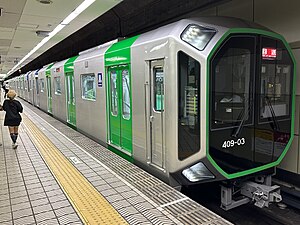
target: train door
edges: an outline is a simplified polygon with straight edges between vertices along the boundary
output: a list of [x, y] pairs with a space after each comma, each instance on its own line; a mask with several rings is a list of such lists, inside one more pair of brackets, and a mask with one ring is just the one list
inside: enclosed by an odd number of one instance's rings
[[67, 110], [67, 122], [71, 124], [72, 125], [76, 126], [76, 115], [75, 98], [74, 77], [74, 73], [72, 72], [67, 72], [69, 73], [65, 73], [66, 79], [66, 92]]
[[147, 115], [149, 115], [150, 141], [150, 156], [151, 163], [161, 168], [165, 168], [165, 159], [164, 136], [164, 60], [155, 60], [150, 62], [150, 73], [149, 80], [150, 88], [148, 94], [150, 106], [148, 109], [149, 111]]
[[118, 65], [114, 66], [108, 67], [108, 85], [109, 111], [109, 142], [117, 147], [121, 148], [121, 150], [127, 154], [132, 155], [132, 135], [131, 102], [131, 84], [130, 80], [131, 78], [129, 65]]
[[46, 77], [47, 91], [47, 96], [48, 102], [47, 100], [48, 106], [47, 104], [48, 110], [49, 111], [47, 112], [52, 113], [52, 98], [51, 83], [51, 77], [49, 76]]

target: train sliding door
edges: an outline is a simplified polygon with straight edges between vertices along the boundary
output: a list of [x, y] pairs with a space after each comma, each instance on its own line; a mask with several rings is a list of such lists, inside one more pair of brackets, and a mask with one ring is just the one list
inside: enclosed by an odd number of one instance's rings
[[129, 65], [116, 65], [108, 68], [108, 85], [109, 111], [109, 142], [113, 145], [121, 149], [125, 153], [131, 155], [132, 153], [132, 134], [131, 101], [130, 69]]
[[149, 76], [150, 88], [148, 92], [148, 103], [150, 103], [150, 107], [148, 109], [149, 120], [150, 136], [150, 159], [152, 164], [160, 168], [164, 168], [165, 161], [164, 144], [164, 87], [164, 60], [155, 60], [150, 62], [150, 72]]
[[65, 73], [66, 81], [66, 92], [67, 110], [67, 122], [72, 125], [75, 126], [76, 126], [76, 114], [75, 97], [74, 78], [74, 73], [72, 72], [68, 72], [70, 73]]

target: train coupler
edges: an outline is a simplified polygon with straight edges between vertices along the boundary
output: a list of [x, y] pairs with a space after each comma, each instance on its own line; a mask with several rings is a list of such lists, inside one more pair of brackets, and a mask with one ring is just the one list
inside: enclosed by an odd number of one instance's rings
[[[237, 186], [232, 184], [230, 185], [221, 185], [221, 207], [225, 210], [229, 210], [235, 208], [239, 206], [247, 203], [251, 201], [254, 202], [254, 205], [261, 208], [268, 207], [271, 202], [277, 202], [275, 203], [281, 202], [282, 198], [280, 194], [280, 186], [276, 185], [271, 186], [271, 176], [267, 176], [262, 178], [256, 179], [257, 182], [250, 181], [246, 181], [241, 183]], [[233, 195], [236, 195], [234, 200]]]
[[261, 208], [265, 207], [269, 207], [270, 202], [279, 202], [283, 199], [282, 198], [280, 194], [280, 186], [276, 185], [271, 186], [263, 184], [259, 184], [254, 182], [246, 182], [243, 186], [241, 190], [241, 194], [252, 199], [253, 202], [255, 202], [254, 205]]

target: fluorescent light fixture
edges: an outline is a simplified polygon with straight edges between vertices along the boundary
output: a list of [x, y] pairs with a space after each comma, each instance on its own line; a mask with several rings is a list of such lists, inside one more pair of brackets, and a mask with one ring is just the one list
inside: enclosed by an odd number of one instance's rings
[[77, 7], [74, 11], [61, 22], [62, 23], [60, 24], [67, 25], [75, 18], [80, 14], [94, 2], [96, 0], [85, 0], [81, 5]]
[[81, 13], [86, 9], [93, 3], [97, 0], [85, 0], [69, 15], [51, 32], [50, 31], [49, 36], [46, 37], [39, 43], [23, 58], [19, 61], [19, 63], [14, 66], [7, 74], [8, 75], [12, 74], [18, 66], [19, 66], [34, 53], [46, 43], [54, 36], [60, 31], [74, 19]]

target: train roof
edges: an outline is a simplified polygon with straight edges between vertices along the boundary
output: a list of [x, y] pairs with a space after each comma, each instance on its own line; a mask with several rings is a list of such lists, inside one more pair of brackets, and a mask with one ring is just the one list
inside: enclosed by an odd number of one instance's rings
[[254, 22], [241, 19], [232, 17], [216, 16], [210, 16], [206, 17], [200, 17], [192, 18], [189, 20], [194, 20], [201, 23], [205, 23], [210, 25], [214, 25], [229, 28], [244, 28], [259, 29], [268, 31], [273, 32], [273, 31], [259, 24]]

